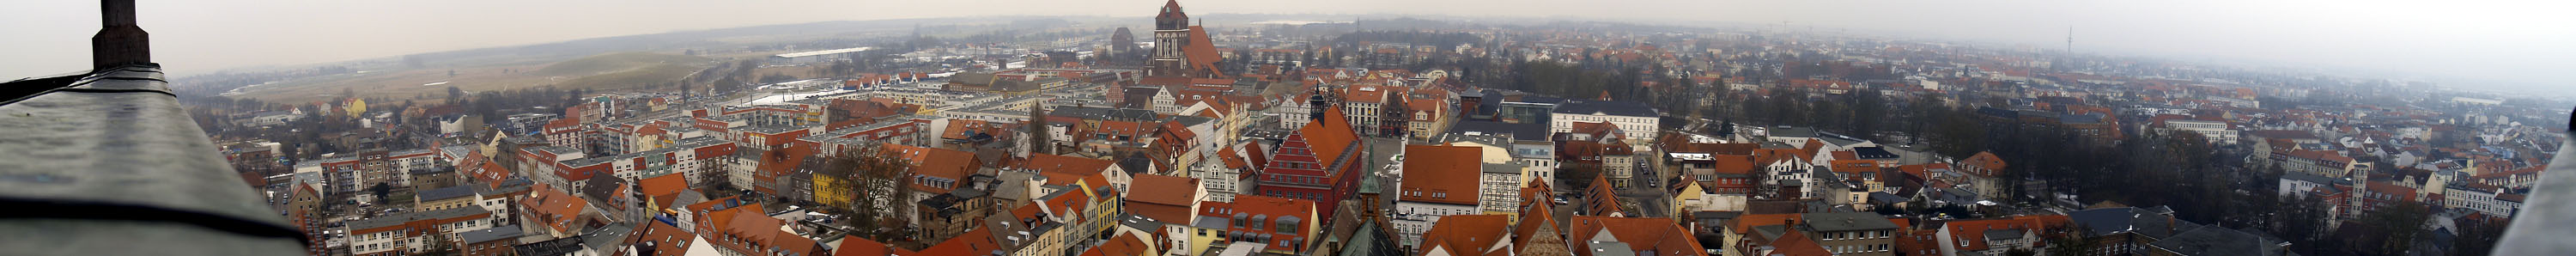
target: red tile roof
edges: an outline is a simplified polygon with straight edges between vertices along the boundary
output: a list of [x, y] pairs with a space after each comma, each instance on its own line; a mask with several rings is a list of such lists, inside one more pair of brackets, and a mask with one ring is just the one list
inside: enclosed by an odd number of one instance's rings
[[1135, 176], [1131, 186], [1132, 190], [1126, 200], [1128, 210], [1136, 214], [1164, 222], [1177, 223], [1188, 220], [1192, 212], [1187, 208], [1199, 200], [1194, 196], [1199, 195], [1198, 180], [1193, 178], [1159, 175], [1143, 174]]
[[1730, 174], [1752, 174], [1757, 173], [1760, 168], [1756, 163], [1753, 157], [1748, 155], [1712, 155], [1712, 167], [1715, 173]]
[[468, 173], [486, 183], [489, 188], [498, 188], [502, 181], [509, 179], [514, 173], [500, 165], [495, 161], [489, 161], [484, 157], [479, 154], [468, 154], [464, 166], [468, 166], [471, 168]]
[[2415, 199], [2416, 193], [2416, 189], [2382, 181], [2372, 181], [2366, 184], [2367, 189], [2374, 193], [2386, 194], [2395, 197], [2395, 201], [2418, 201]]
[[1978, 175], [1991, 176], [1997, 175], [1999, 171], [2008, 166], [2006, 162], [2002, 160], [1991, 152], [1980, 152], [1961, 163], [1974, 167], [1986, 173], [1978, 173]]
[[1455, 256], [1483, 255], [1488, 256], [1505, 256], [1513, 254], [1508, 230], [1510, 215], [1449, 215], [1443, 217], [1429, 229], [1421, 234], [1422, 241], [1420, 246], [1426, 255], [1434, 250]]
[[1786, 232], [1787, 234], [1780, 238], [1772, 241], [1768, 246], [1773, 247], [1774, 251], [1767, 255], [1784, 256], [1829, 256], [1834, 255], [1826, 250], [1822, 246], [1802, 232]]
[[[981, 162], [975, 160], [974, 153], [949, 149], [928, 148], [889, 143], [883, 144], [881, 153], [893, 155], [908, 161], [915, 175], [935, 177], [963, 182], [978, 169]], [[954, 188], [933, 186], [915, 181], [911, 187], [917, 190], [935, 193], [944, 193]]]
[[1557, 147], [1557, 154], [1561, 160], [1585, 161], [1596, 162], [1600, 160], [1596, 156], [1633, 155], [1635, 150], [1623, 141], [1613, 140], [1607, 143], [1603, 143], [1591, 141], [1559, 141]]
[[1071, 222], [1079, 222], [1083, 219], [1087, 219], [1091, 216], [1082, 214], [1091, 208], [1094, 197], [1089, 193], [1077, 193], [1069, 193], [1046, 200], [1044, 206], [1049, 210], [1056, 215], [1073, 217]]
[[680, 193], [686, 192], [690, 189], [684, 173], [674, 173], [645, 179], [638, 181], [645, 196], [654, 200], [658, 207], [677, 207], [672, 205]]
[[1626, 139], [1622, 135], [1617, 126], [1606, 122], [1572, 122], [1569, 128], [1572, 133], [1581, 134], [1588, 134], [1595, 135], [1596, 140], [1606, 140], [1614, 138], [1621, 139]]
[[[1633, 250], [1648, 251], [1653, 255], [1686, 255], [1705, 256], [1704, 248], [1697, 242], [1693, 233], [1678, 225], [1674, 220], [1666, 218], [1633, 218], [1586, 216], [1575, 216], [1571, 221], [1567, 236], [1576, 240], [1588, 240], [1598, 237], [1602, 233], [1609, 233], [1609, 237], [1628, 244]], [[1590, 255], [1589, 243], [1569, 241], [1569, 245], [1580, 255]]]
[[1106, 240], [1100, 245], [1092, 247], [1079, 255], [1085, 256], [1145, 256], [1150, 254], [1153, 247], [1142, 238], [1136, 236], [1131, 233], [1122, 233], [1117, 236]]
[[574, 225], [574, 220], [578, 220], [589, 202], [545, 184], [538, 184], [530, 189], [535, 192], [521, 202], [526, 210], [525, 214], [532, 216], [537, 225], [541, 225], [559, 232], [569, 233], [582, 227]]
[[1826, 145], [1821, 139], [1810, 139], [1799, 148], [1805, 155], [1813, 155], [1818, 152], [1823, 150]]
[[1415, 114], [1411, 115], [1412, 121], [1430, 122], [1439, 120], [1441, 116], [1449, 112], [1445, 109], [1449, 106], [1443, 99], [1431, 98], [1429, 99], [1410, 99], [1404, 102], [1410, 110], [1418, 112], [1425, 112], [1430, 114]]
[[1327, 108], [1322, 121], [1309, 123], [1304, 127], [1300, 128], [1297, 135], [1304, 137], [1305, 142], [1309, 144], [1309, 148], [1320, 161], [1337, 161], [1337, 159], [1349, 145], [1357, 139], [1347, 118], [1339, 108]]
[[[1108, 171], [1111, 165], [1119, 165], [1113, 160], [1095, 160], [1095, 158], [1072, 158], [1072, 155], [1046, 155], [1046, 153], [1038, 153], [1038, 155], [1028, 155], [1028, 160], [1020, 164], [1020, 168], [1036, 168], [1037, 173], [1066, 173], [1066, 176], [1093, 176], [1101, 171]], [[1048, 184], [1054, 184], [1054, 181], [1048, 181]], [[1103, 184], [1095, 184], [1095, 186], [1103, 186]]]
[[665, 132], [658, 123], [649, 123], [640, 128], [634, 133], [640, 135], [661, 135]]
[[1208, 35], [1205, 28], [1198, 26], [1189, 26], [1189, 41], [1182, 50], [1185, 50], [1184, 56], [1193, 70], [1203, 71], [1222, 76], [1222, 72], [1220, 72], [1214, 64], [1222, 59]]
[[1245, 142], [1240, 146], [1242, 155], [1249, 158], [1249, 164], [1254, 167], [1267, 166], [1271, 155], [1272, 151], [1263, 148], [1263, 144], [1252, 142]]
[[1749, 233], [1752, 227], [1775, 225], [1786, 225], [1791, 222], [1799, 220], [1802, 215], [1796, 214], [1747, 214], [1731, 220], [1726, 224], [1729, 232], [1735, 233], [1740, 235]]
[[1135, 187], [1132, 197], [1127, 200], [1172, 205], [1187, 205], [1198, 200], [1190, 196], [1199, 193], [1198, 188], [1199, 180], [1194, 178], [1162, 175], [1144, 174], [1135, 176], [1131, 186]]
[[[625, 247], [619, 247], [618, 251], [626, 251], [633, 250], [633, 245], [639, 245], [645, 241], [655, 241], [655, 253], [651, 254], [657, 256], [675, 256], [685, 254], [689, 246], [707, 246], [700, 244], [691, 244], [696, 235], [686, 232], [681, 228], [657, 221], [647, 221], [647, 226], [636, 229], [624, 239], [623, 244], [630, 245]], [[630, 255], [624, 252], [617, 255]]]
[[1523, 251], [1526, 246], [1530, 245], [1532, 239], [1543, 236], [1554, 237], [1559, 241], [1563, 241], [1563, 230], [1549, 230], [1543, 233], [1542, 230], [1560, 226], [1552, 217], [1546, 217], [1553, 212], [1551, 208], [1553, 204], [1547, 201], [1553, 196], [1545, 194], [1544, 182], [1532, 182], [1533, 187], [1523, 188], [1522, 205], [1520, 216], [1525, 216], [1513, 227], [1514, 251]]
[[1479, 187], [1481, 178], [1482, 152], [1480, 147], [1462, 146], [1406, 145], [1405, 158], [1402, 163], [1406, 178], [1399, 182], [1399, 200], [1410, 202], [1426, 202], [1465, 205], [1477, 205], [1480, 192]]
[[1308, 200], [1276, 197], [1253, 195], [1240, 195], [1229, 205], [1234, 212], [1238, 212], [1258, 214], [1268, 214], [1274, 216], [1312, 216], [1315, 212], [1315, 204]]
[[1125, 137], [1129, 140], [1145, 137], [1153, 127], [1145, 123], [1127, 121], [1107, 120], [1099, 121], [1097, 126], [1089, 127], [1091, 132], [1101, 137], [1088, 139], [1094, 139], [1111, 140], [1115, 141], [1120, 140], [1118, 137]]
[[1400, 91], [1407, 87], [1393, 86], [1365, 85], [1351, 85], [1343, 90], [1343, 99], [1355, 102], [1384, 103], [1390, 94], [1399, 95], [1405, 93]]
[[[698, 232], [705, 234], [719, 234], [718, 232], [730, 226], [730, 220], [734, 219], [735, 215], [744, 212], [743, 209], [760, 209], [761, 204], [755, 203], [727, 208], [715, 209], [706, 213], [698, 222], [703, 226]], [[715, 201], [699, 204], [711, 206]], [[692, 210], [698, 210], [693, 204]]]
[[1596, 172], [1589, 187], [1585, 188], [1587, 193], [1583, 199], [1582, 205], [1578, 206], [1577, 210], [1585, 210], [1581, 214], [1607, 216], [1616, 214], [1622, 209], [1617, 203], [1615, 191], [1611, 186], [1605, 172]]
[[919, 251], [918, 255], [989, 255], [1003, 248], [996, 243], [993, 238], [991, 227], [987, 226], [981, 226]]
[[1241, 153], [1238, 153], [1235, 147], [1222, 147], [1218, 153], [1218, 157], [1225, 166], [1225, 168], [1239, 170], [1250, 167], [1250, 164]]
[[958, 140], [965, 140], [971, 137], [969, 134], [980, 132], [985, 132], [994, 127], [988, 122], [978, 120], [960, 119], [952, 119], [949, 123], [940, 133], [941, 139]]
[[767, 216], [761, 212], [758, 203], [709, 213], [715, 223], [714, 230], [701, 231], [701, 233], [713, 233], [731, 237], [734, 239], [709, 239], [710, 243], [735, 251], [765, 254], [776, 252], [797, 255], [811, 255], [815, 252], [824, 249], [816, 241], [782, 230], [785, 221]]
[[842, 240], [840, 247], [833, 249], [833, 256], [886, 256], [890, 255], [897, 256], [924, 255], [910, 250], [894, 247], [884, 243], [855, 236], [850, 236], [846, 235]]
[[2348, 163], [2355, 160], [2352, 158], [2343, 156], [2338, 151], [2320, 150], [2293, 150], [2287, 153], [2287, 154], [2293, 157], [2308, 159], [2313, 159], [2331, 161], [2341, 163]]
[[[1296, 226], [1293, 235], [1281, 235], [1273, 241], [1306, 238], [1310, 243], [1316, 240], [1307, 237], [1318, 235], [1315, 229], [1320, 227], [1317, 205], [1316, 201], [1246, 194], [1237, 196], [1232, 203], [1214, 202], [1202, 202], [1202, 209], [1199, 214], [1203, 217], [1230, 219], [1236, 214], [1249, 216], [1244, 221], [1258, 221], [1264, 223], [1276, 223], [1280, 218], [1294, 216], [1303, 223]], [[1303, 247], [1283, 247], [1272, 243], [1270, 250], [1297, 250]]]
[[723, 220], [718, 223], [724, 223], [724, 226], [720, 226], [716, 232], [730, 233], [740, 238], [757, 241], [766, 241], [778, 236], [778, 228], [785, 223], [781, 220], [767, 216], [751, 208], [738, 207], [727, 210], [736, 211], [730, 220]]
[[[813, 150], [811, 146], [803, 146], [796, 144], [789, 144], [790, 146], [767, 152], [762, 157], [754, 176], [770, 180], [786, 176], [807, 157], [812, 154]], [[755, 186], [755, 189], [768, 188], [768, 186]], [[766, 193], [776, 193], [779, 191], [762, 191]]]
[[[1993, 245], [1988, 244], [1984, 236], [1985, 232], [1991, 230], [2019, 230], [2025, 232], [2044, 232], [2053, 227], [2062, 227], [2071, 223], [2071, 219], [2063, 215], [2043, 215], [2041, 216], [2019, 216], [2011, 218], [1971, 220], [1955, 220], [1944, 223], [1942, 228], [1949, 229], [1951, 234], [1959, 237], [1953, 237], [1953, 241], [1960, 241], [1965, 242], [1963, 246], [1959, 246], [1958, 250], [1971, 251], [1981, 251], [1989, 249]], [[2041, 246], [2038, 241], [2033, 241], [2033, 246]]]
[[1785, 161], [1790, 162], [1804, 162], [1805, 155], [1802, 151], [1795, 149], [1756, 149], [1752, 155], [1755, 159], [1756, 165], [1770, 165]]

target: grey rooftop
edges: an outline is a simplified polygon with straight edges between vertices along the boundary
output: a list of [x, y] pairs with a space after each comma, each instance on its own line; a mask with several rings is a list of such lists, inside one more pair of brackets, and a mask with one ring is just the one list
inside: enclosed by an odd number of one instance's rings
[[1, 213], [0, 236], [25, 239], [0, 239], [0, 248], [38, 248], [42, 251], [16, 251], [38, 254], [135, 255], [142, 254], [248, 255], [291, 254], [302, 251], [303, 235], [263, 201], [216, 152], [213, 144], [189, 118], [168, 87], [158, 64], [107, 66], [89, 74], [23, 79], [0, 84], [0, 131], [0, 153], [0, 173], [0, 209], [28, 209]]
[[1809, 229], [1820, 231], [1853, 231], [1894, 229], [1899, 228], [1883, 216], [1867, 212], [1839, 212], [1837, 213], [1811, 213], [1803, 214], [1801, 218], [1805, 220], [1799, 223], [1807, 225]]

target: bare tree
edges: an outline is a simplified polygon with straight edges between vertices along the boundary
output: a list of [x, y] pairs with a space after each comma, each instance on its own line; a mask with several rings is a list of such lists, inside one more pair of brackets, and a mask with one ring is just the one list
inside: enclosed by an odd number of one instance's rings
[[463, 255], [458, 247], [457, 242], [444, 232], [432, 230], [422, 231], [428, 233], [428, 237], [423, 241], [420, 255]]
[[701, 192], [709, 198], [717, 198], [717, 195], [730, 195], [735, 191], [739, 190], [736, 184], [733, 184], [730, 179], [728, 164], [701, 164], [698, 178], [701, 183], [699, 187], [704, 188]]
[[900, 237], [905, 213], [917, 203], [910, 200], [913, 192], [907, 188], [913, 175], [912, 164], [897, 152], [886, 151], [881, 145], [872, 145], [864, 147], [844, 150], [827, 159], [822, 170], [818, 170], [814, 175], [831, 177], [842, 182], [828, 183], [829, 188], [817, 190], [843, 191], [849, 194], [821, 195], [815, 196], [847, 196], [842, 201], [848, 202], [848, 207], [839, 209], [847, 213], [841, 216], [843, 224], [857, 230], [858, 235], [872, 239], [883, 240]]
[[1048, 129], [1048, 125], [1045, 119], [1046, 117], [1042, 111], [1042, 104], [1032, 104], [1029, 111], [1029, 120], [1026, 124], [1029, 141], [1030, 154], [1052, 154], [1052, 147], [1051, 137], [1047, 135]]

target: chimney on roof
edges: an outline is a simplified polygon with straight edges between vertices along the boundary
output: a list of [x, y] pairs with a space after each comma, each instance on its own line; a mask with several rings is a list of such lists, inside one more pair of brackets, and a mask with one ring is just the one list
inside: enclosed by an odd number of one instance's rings
[[657, 241], [652, 241], [648, 240], [636, 245], [635, 255], [644, 256], [658, 255], [657, 252]]
[[136, 25], [134, 7], [134, 0], [102, 0], [102, 29], [94, 35], [92, 45], [94, 68], [103, 69], [115, 66], [133, 64], [151, 64], [147, 33]]

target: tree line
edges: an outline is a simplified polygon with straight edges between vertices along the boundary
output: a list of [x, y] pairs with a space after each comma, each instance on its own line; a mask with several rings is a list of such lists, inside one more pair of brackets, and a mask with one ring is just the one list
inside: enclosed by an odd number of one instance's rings
[[[1986, 116], [1973, 110], [1974, 104], [1945, 104], [1942, 98], [1895, 99], [1863, 91], [1839, 95], [1817, 95], [1791, 90], [1774, 90], [1764, 95], [1723, 92], [1706, 94], [1725, 102], [1706, 111], [1731, 121], [1739, 117], [1753, 123], [1802, 125], [1851, 136], [1898, 135], [1928, 143], [1930, 151], [1945, 157], [1960, 158], [1988, 151], [2011, 163], [2001, 173], [2006, 195], [1988, 195], [1998, 201], [2049, 204], [2056, 195], [2074, 195], [2077, 203], [2112, 201], [2134, 206], [2165, 206], [2174, 209], [2179, 219], [2221, 228], [2259, 230], [2293, 243], [2291, 250], [2314, 255], [2392, 255], [2409, 251], [2418, 237], [2430, 235], [2419, 226], [2430, 218], [2431, 205], [2407, 201], [2384, 207], [2339, 224], [2329, 213], [2334, 204], [2314, 197], [2281, 196], [2276, 185], [2284, 171], [2281, 167], [2243, 161], [2249, 153], [2240, 147], [2217, 145], [2197, 133], [2123, 130], [2124, 139], [2116, 140], [2044, 124], [2034, 124]], [[2501, 223], [2471, 223], [2457, 231], [2463, 239], [2450, 247], [2457, 252], [2474, 253], [2489, 250], [2502, 229]], [[2370, 231], [2359, 237], [2336, 237], [2326, 231], [2332, 226]]]

